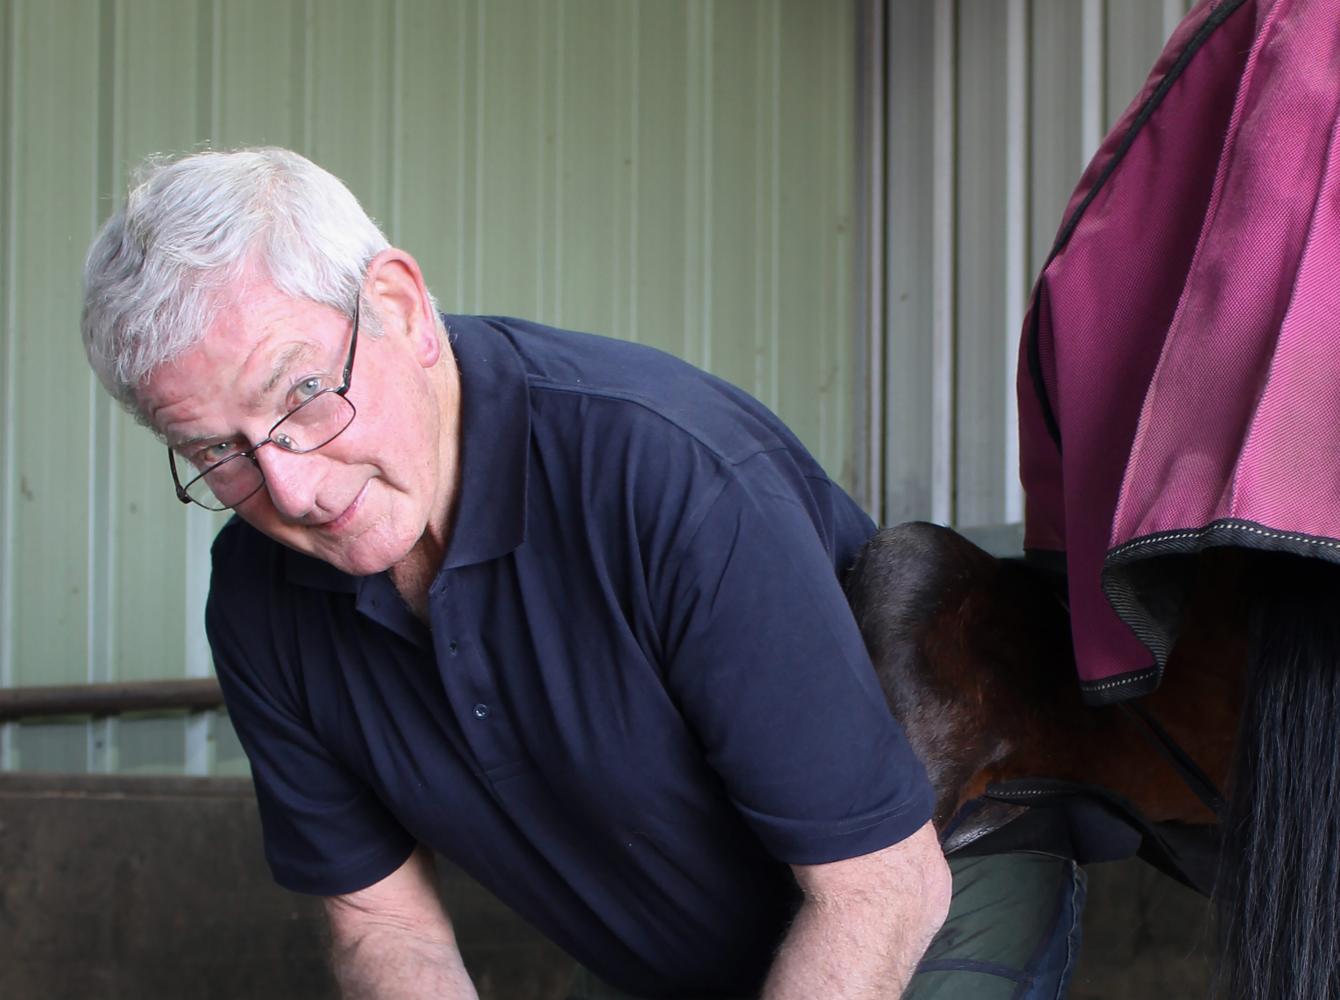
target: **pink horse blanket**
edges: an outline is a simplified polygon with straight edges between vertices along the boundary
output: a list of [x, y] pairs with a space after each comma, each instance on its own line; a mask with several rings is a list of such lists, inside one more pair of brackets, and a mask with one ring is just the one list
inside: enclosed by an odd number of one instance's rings
[[1340, 0], [1202, 0], [1176, 30], [1143, 89], [1104, 141], [1070, 200], [1051, 256], [1035, 285], [1019, 351], [1021, 474], [1027, 498], [1025, 546], [1031, 555], [1063, 557], [1068, 579], [1076, 657], [1082, 690], [1092, 704], [1144, 695], [1156, 687], [1177, 631], [1179, 595], [1196, 552], [1219, 545], [1271, 549], [1340, 561], [1340, 94]]

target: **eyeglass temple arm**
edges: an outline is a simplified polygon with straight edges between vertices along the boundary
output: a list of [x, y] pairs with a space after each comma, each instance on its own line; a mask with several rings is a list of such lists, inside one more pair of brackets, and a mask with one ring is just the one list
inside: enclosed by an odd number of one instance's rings
[[351, 337], [350, 348], [342, 378], [342, 388], [338, 394], [342, 395], [346, 394], [350, 387], [358, 337], [358, 332], [360, 316], [361, 293], [356, 297], [353, 321], [353, 331]]
[[167, 446], [167, 452], [170, 472], [172, 477], [177, 498], [182, 504], [189, 504], [193, 502], [183, 487], [176, 470], [174, 455], [171, 446]]

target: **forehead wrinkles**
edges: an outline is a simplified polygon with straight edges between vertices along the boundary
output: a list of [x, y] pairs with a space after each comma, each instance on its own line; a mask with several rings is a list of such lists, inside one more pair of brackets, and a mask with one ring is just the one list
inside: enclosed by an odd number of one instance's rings
[[272, 393], [285, 377], [296, 365], [318, 355], [317, 346], [309, 342], [300, 342], [290, 344], [281, 350], [270, 367], [269, 375], [249, 400], [249, 408], [253, 410], [263, 409]]
[[307, 358], [318, 356], [320, 347], [309, 342], [291, 341], [278, 347], [272, 361], [267, 355], [275, 349], [266, 338], [251, 345], [242, 359], [236, 359], [237, 347], [225, 337], [222, 341], [206, 342], [206, 349], [165, 367], [166, 397], [160, 399], [149, 415], [162, 436], [174, 447], [235, 436], [240, 430], [229, 412], [257, 413], [273, 408], [272, 391], [290, 369]]

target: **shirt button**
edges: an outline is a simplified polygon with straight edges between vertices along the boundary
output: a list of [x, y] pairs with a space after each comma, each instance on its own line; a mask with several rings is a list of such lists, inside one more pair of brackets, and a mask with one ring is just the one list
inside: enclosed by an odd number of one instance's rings
[[473, 706], [473, 713], [476, 718], [481, 720], [487, 718], [491, 712], [488, 705], [482, 703], [479, 703]]
[[453, 640], [454, 641], [449, 641], [448, 646], [449, 653], [452, 655], [456, 655], [458, 650], [458, 646], [457, 642]]

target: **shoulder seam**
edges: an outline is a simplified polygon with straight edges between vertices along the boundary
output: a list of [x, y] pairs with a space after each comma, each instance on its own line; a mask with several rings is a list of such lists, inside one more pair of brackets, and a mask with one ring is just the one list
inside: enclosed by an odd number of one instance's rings
[[763, 454], [789, 450], [784, 442], [779, 441], [773, 445], [760, 444], [738, 459], [731, 459], [699, 434], [660, 410], [650, 401], [639, 395], [614, 389], [554, 382], [539, 376], [527, 374], [527, 385], [535, 389], [564, 394], [617, 401], [636, 406], [690, 438], [720, 461], [724, 466], [735, 467]]

